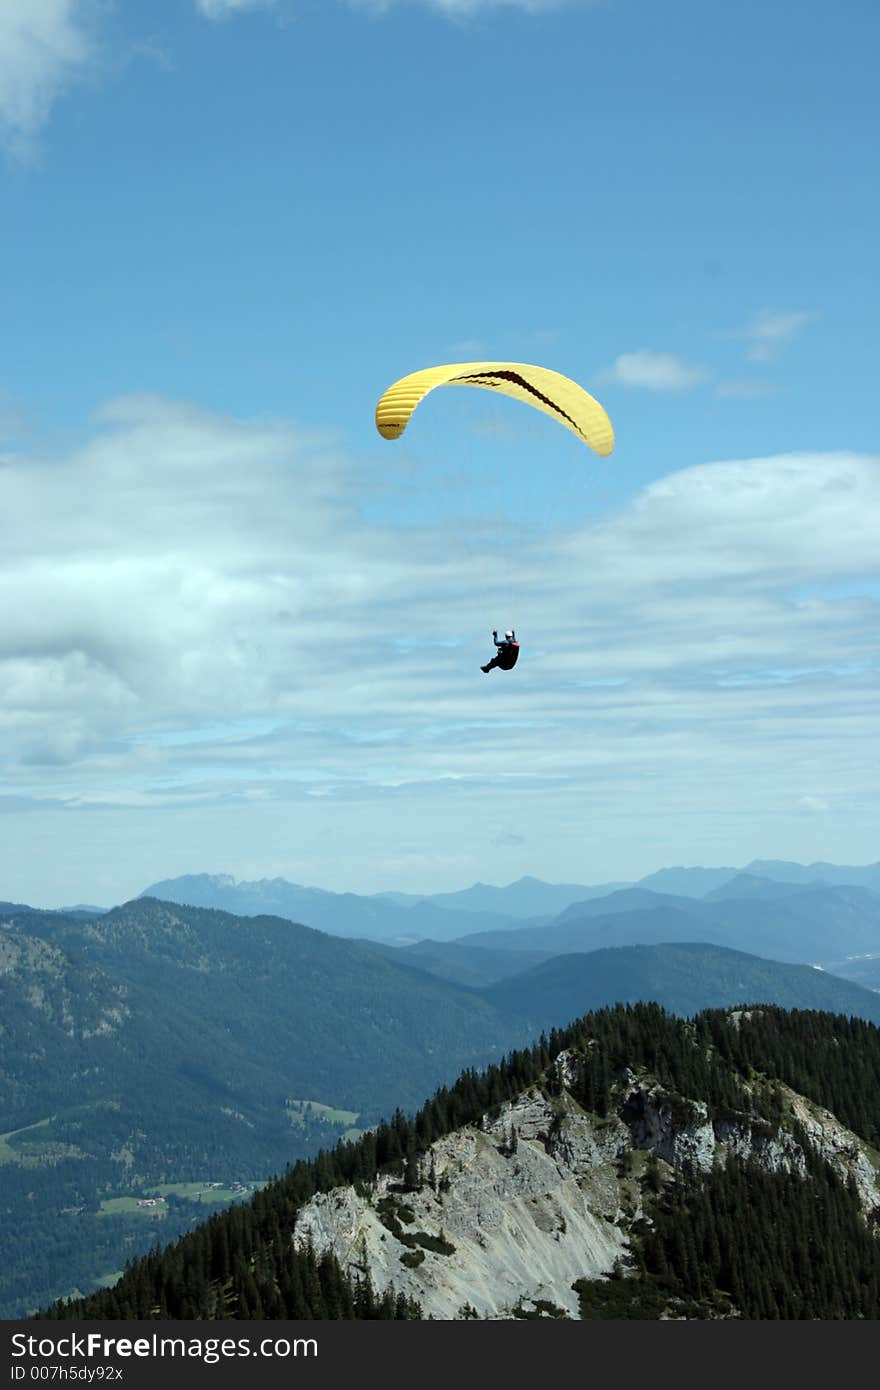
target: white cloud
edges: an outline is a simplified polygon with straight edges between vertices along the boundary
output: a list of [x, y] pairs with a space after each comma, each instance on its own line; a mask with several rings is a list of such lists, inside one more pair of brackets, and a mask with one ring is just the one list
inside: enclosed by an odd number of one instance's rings
[[[427, 9], [451, 19], [465, 20], [493, 12], [516, 10], [528, 14], [537, 15], [574, 7], [584, 8], [596, 3], [596, 0], [338, 0], [344, 7], [381, 17], [406, 7]], [[236, 13], [263, 8], [274, 8], [278, 0], [194, 0], [195, 7], [204, 17], [213, 20], [224, 19]]]
[[217, 20], [227, 18], [234, 14], [250, 10], [272, 8], [276, 0], [195, 0], [196, 10], [209, 20]]
[[593, 4], [596, 0], [348, 0], [349, 7], [382, 15], [405, 6], [427, 8], [451, 18], [468, 18], [493, 11], [504, 10], [518, 10], [531, 14], [542, 14], [572, 6]]
[[[5, 897], [35, 897], [22, 880], [37, 845], [52, 842], [55, 900], [117, 900], [170, 873], [219, 868], [249, 877], [272, 872], [331, 887], [454, 887], [475, 877], [629, 877], [687, 853], [715, 862], [745, 862], [765, 849], [783, 857], [833, 857], [833, 844], [803, 841], [833, 818], [803, 815], [802, 787], [820, 788], [852, 856], [878, 817], [876, 779], [865, 751], [879, 744], [877, 602], [864, 594], [831, 596], [849, 578], [877, 574], [880, 460], [849, 454], [804, 454], [701, 465], [657, 480], [617, 514], [590, 525], [562, 515], [554, 531], [524, 535], [513, 553], [503, 533], [471, 524], [366, 524], [377, 474], [287, 423], [247, 423], [146, 396], [113, 402], [84, 446], [59, 459], [8, 455], [0, 467], [0, 760], [4, 773]], [[482, 676], [492, 627], [514, 621], [525, 646], [515, 674]], [[515, 837], [528, 828], [528, 863]], [[787, 815], [802, 839], [789, 842]]]
[[[840, 452], [832, 454], [793, 454], [753, 460], [714, 463], [685, 469], [649, 485], [636, 498], [622, 520], [609, 527], [600, 527], [590, 541], [604, 548], [610, 535], [613, 543], [604, 560], [618, 568], [612, 549], [627, 538], [623, 553], [629, 571], [636, 554], [651, 567], [655, 580], [666, 570], [682, 579], [704, 577], [717, 580], [745, 574], [767, 583], [773, 575], [795, 582], [795, 575], [810, 573], [814, 579], [877, 571], [876, 527], [880, 511], [880, 465], [877, 460]], [[686, 538], [685, 550], [664, 554], [671, 534]]]
[[806, 325], [816, 319], [817, 315], [810, 311], [794, 311], [782, 312], [765, 309], [755, 314], [750, 324], [736, 334], [750, 344], [746, 353], [749, 360], [757, 362], [767, 362], [775, 360], [788, 345], [796, 339]]
[[676, 391], [689, 389], [706, 381], [710, 373], [703, 367], [687, 363], [675, 354], [643, 349], [619, 355], [611, 366], [600, 373], [601, 379], [610, 383], [659, 391]]
[[23, 159], [30, 153], [34, 136], [48, 120], [53, 106], [69, 85], [87, 69], [92, 57], [92, 46], [85, 23], [92, 6], [82, 0], [0, 0], [0, 138], [13, 155]]

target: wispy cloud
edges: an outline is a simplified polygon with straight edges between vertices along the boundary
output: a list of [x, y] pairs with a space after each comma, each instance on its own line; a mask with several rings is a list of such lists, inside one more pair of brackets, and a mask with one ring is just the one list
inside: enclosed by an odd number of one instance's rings
[[32, 154], [35, 137], [48, 120], [53, 106], [72, 83], [86, 71], [93, 57], [93, 48], [86, 22], [90, 7], [81, 0], [0, 0], [0, 139], [14, 158], [25, 160]]
[[[93, 864], [95, 894], [120, 896], [125, 873], [132, 893], [166, 873], [213, 867], [296, 873], [300, 855], [307, 880], [338, 887], [340, 843], [349, 883], [365, 889], [486, 877], [485, 853], [522, 873], [512, 834], [529, 824], [529, 870], [547, 877], [583, 862], [585, 825], [628, 844], [647, 835], [658, 863], [685, 845], [698, 855], [702, 825], [757, 853], [754, 806], [793, 808], [805, 792], [837, 809], [797, 823], [827, 825], [849, 803], [869, 826], [877, 782], [864, 751], [878, 742], [876, 603], [864, 596], [832, 597], [835, 585], [877, 571], [880, 460], [849, 454], [805, 454], [709, 464], [658, 479], [614, 517], [521, 536], [512, 570], [506, 538], [466, 524], [364, 524], [376, 475], [286, 423], [256, 425], [154, 397], [115, 402], [85, 445], [64, 457], [7, 456], [0, 472], [5, 541], [0, 563], [0, 758], [9, 805], [31, 804], [71, 861], [52, 870], [59, 885], [83, 885], [84, 863]], [[489, 628], [513, 620], [525, 646], [514, 679], [479, 673], [491, 646]], [[11, 815], [3, 825], [9, 864], [35, 831]], [[192, 861], [207, 843], [215, 864]]]
[[348, 5], [352, 8], [383, 15], [397, 9], [418, 7], [432, 10], [448, 17], [462, 19], [500, 10], [516, 10], [535, 15], [577, 6], [585, 7], [596, 0], [347, 0]]
[[765, 309], [756, 313], [749, 324], [734, 335], [748, 342], [747, 358], [755, 362], [769, 362], [777, 359], [781, 354], [799, 335], [806, 325], [817, 319], [816, 313], [811, 311], [777, 311]]
[[211, 20], [220, 20], [228, 18], [235, 14], [250, 10], [273, 8], [277, 0], [194, 0], [197, 11], [204, 17]]
[[493, 844], [498, 847], [511, 848], [518, 848], [524, 846], [527, 842], [525, 837], [518, 833], [507, 830], [499, 830], [496, 834], [493, 840]]
[[[342, 7], [382, 17], [406, 8], [419, 8], [429, 10], [451, 19], [464, 20], [493, 12], [514, 11], [535, 15], [576, 7], [587, 8], [597, 0], [335, 0]], [[221, 20], [249, 10], [275, 8], [279, 0], [192, 0], [197, 11], [209, 20]]]
[[611, 366], [603, 370], [599, 375], [603, 381], [630, 387], [635, 387], [658, 391], [677, 391], [690, 389], [703, 383], [711, 374], [702, 366], [688, 363], [675, 354], [642, 349], [637, 351], [619, 355]]

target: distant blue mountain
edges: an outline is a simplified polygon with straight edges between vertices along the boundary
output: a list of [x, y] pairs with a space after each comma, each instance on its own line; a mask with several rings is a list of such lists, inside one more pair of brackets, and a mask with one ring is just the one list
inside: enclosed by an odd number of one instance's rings
[[469, 932], [489, 932], [519, 924], [516, 918], [477, 911], [450, 912], [434, 905], [431, 899], [416, 900], [408, 907], [381, 895], [363, 896], [350, 893], [336, 893], [291, 883], [282, 878], [238, 882], [229, 875], [198, 874], [157, 882], [138, 895], [181, 905], [208, 908], [245, 916], [273, 915], [338, 936], [361, 938], [405, 944], [428, 938], [448, 940]]
[[580, 884], [551, 884], [531, 876], [525, 876], [503, 887], [478, 882], [467, 889], [418, 897], [397, 893], [377, 895], [405, 907], [426, 903], [451, 911], [485, 912], [516, 918], [552, 917], [574, 902], [604, 897], [618, 889], [630, 886], [624, 882], [611, 882], [592, 886]]
[[790, 896], [801, 891], [801, 885], [788, 881], [783, 882], [749, 873], [743, 872], [703, 895], [703, 901], [710, 902], [731, 899], [760, 899], [769, 901]]
[[638, 887], [659, 893], [700, 898], [735, 877], [741, 871], [736, 868], [671, 867], [661, 869], [638, 880]]
[[571, 905], [552, 922], [466, 936], [458, 943], [465, 946], [530, 951], [541, 950], [552, 956], [573, 952], [588, 952], [607, 946], [660, 944], [666, 942], [705, 942], [779, 961], [818, 964], [850, 955], [880, 952], [880, 894], [859, 887], [818, 884], [779, 896], [771, 883], [768, 898], [740, 897], [701, 899], [651, 893], [639, 887], [614, 893], [601, 900]]
[[837, 886], [851, 885], [880, 891], [880, 863], [864, 866], [843, 866], [820, 862], [805, 866], [794, 862], [756, 859], [741, 868], [674, 867], [662, 869], [639, 880], [637, 886], [668, 894], [703, 898], [744, 874], [772, 882], [805, 886], [824, 884]]
[[573, 902], [558, 915], [551, 924], [555, 927], [565, 922], [587, 918], [653, 910], [657, 908], [675, 908], [691, 915], [695, 910], [695, 901], [689, 895], [677, 895], [649, 890], [640, 885], [615, 891], [603, 898]]
[[831, 885], [851, 885], [870, 889], [880, 892], [880, 862], [865, 866], [843, 866], [822, 862], [818, 862], [805, 866], [790, 861], [754, 860], [746, 866], [745, 872], [778, 881], [809, 885], [823, 883]]

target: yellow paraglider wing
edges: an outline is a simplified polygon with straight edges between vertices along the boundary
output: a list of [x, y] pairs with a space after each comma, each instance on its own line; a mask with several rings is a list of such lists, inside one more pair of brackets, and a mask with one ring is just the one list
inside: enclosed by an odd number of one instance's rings
[[614, 448], [614, 431], [610, 420], [603, 407], [578, 384], [557, 372], [534, 365], [506, 362], [472, 362], [433, 367], [407, 375], [396, 382], [381, 396], [376, 408], [376, 423], [379, 433], [386, 439], [399, 439], [415, 409], [429, 392], [440, 385], [466, 385], [495, 391], [524, 402], [549, 415], [563, 425], [601, 456], [608, 456]]

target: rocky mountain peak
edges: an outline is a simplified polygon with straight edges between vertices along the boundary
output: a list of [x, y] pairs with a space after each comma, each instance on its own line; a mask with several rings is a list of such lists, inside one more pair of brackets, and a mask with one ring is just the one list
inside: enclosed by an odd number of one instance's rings
[[559, 1095], [535, 1086], [477, 1124], [454, 1132], [435, 1142], [405, 1179], [384, 1174], [366, 1190], [344, 1187], [316, 1195], [297, 1215], [294, 1244], [332, 1252], [353, 1276], [369, 1275], [377, 1291], [392, 1287], [419, 1301], [426, 1317], [453, 1319], [461, 1317], [508, 1318], [515, 1314], [578, 1317], [577, 1279], [602, 1279], [629, 1263], [633, 1225], [646, 1216], [643, 1180], [652, 1154], [665, 1181], [674, 1180], [674, 1172], [705, 1173], [732, 1152], [773, 1171], [805, 1172], [804, 1138], [845, 1177], [853, 1176], [865, 1214], [880, 1208], [877, 1174], [863, 1142], [828, 1113], [784, 1086], [782, 1090], [792, 1124], [776, 1131], [747, 1115], [712, 1120], [706, 1102], [671, 1094], [649, 1076], [626, 1072], [616, 1085], [614, 1106], [604, 1118], [582, 1109], [569, 1091], [578, 1071], [577, 1055], [562, 1052], [554, 1069]]

